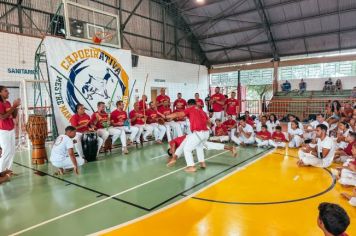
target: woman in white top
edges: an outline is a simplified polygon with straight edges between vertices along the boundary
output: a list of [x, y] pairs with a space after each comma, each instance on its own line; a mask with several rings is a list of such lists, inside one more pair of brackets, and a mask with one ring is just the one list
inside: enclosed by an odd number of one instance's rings
[[296, 116], [292, 115], [290, 115], [288, 116], [289, 120], [289, 121], [287, 125], [288, 127], [288, 133], [291, 128], [291, 123], [294, 121], [298, 122], [297, 123], [298, 128], [302, 130], [303, 131], [304, 129], [303, 124], [298, 120]]
[[270, 114], [269, 119], [267, 122], [268, 131], [271, 133], [273, 133], [275, 130], [276, 126], [279, 126], [280, 124], [280, 123], [276, 116], [274, 115], [276, 114]]
[[303, 141], [302, 135], [303, 137], [303, 132], [298, 126], [298, 121], [295, 120], [289, 123], [291, 123], [291, 129], [288, 130], [289, 143], [289, 147], [292, 148], [299, 148], [301, 145]]

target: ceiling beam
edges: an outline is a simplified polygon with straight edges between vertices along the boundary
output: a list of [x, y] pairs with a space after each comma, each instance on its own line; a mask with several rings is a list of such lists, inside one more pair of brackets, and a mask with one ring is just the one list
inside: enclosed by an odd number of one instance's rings
[[[254, 12], [256, 12], [256, 10], [254, 7], [253, 9], [237, 12], [232, 13], [223, 15], [218, 18], [213, 18], [209, 17], [205, 20], [200, 21], [189, 24], [191, 27], [198, 26], [205, 23], [211, 21], [222, 20], [231, 17], [238, 16], [251, 13]], [[264, 6], [264, 9], [268, 9], [282, 6], [294, 3], [305, 1], [306, 0], [290, 0], [284, 2], [267, 5]]]
[[[356, 55], [354, 54], [352, 55], [344, 55], [325, 57], [316, 57], [299, 59], [287, 60], [282, 60], [278, 63], [278, 67], [284, 67], [302, 65], [306, 65], [324, 63], [338, 62], [347, 61], [356, 61]], [[216, 68], [209, 69], [209, 74], [221, 73], [232, 72], [240, 70], [247, 70], [260, 69], [273, 68], [273, 62], [260, 62], [262, 63], [246, 64], [233, 66]]]
[[197, 5], [193, 7], [184, 8], [184, 5], [180, 12], [182, 13], [186, 12], [200, 8], [201, 8], [211, 5], [218, 3], [220, 3], [224, 1], [225, 0], [208, 0], [208, 1], [202, 4], [198, 3], [194, 3]]
[[121, 31], [125, 31], [124, 30], [127, 24], [133, 15], [136, 11], [143, 1], [144, 0], [139, 0], [139, 1], [135, 6], [133, 10], [131, 11], [129, 15], [125, 21], [121, 26]]
[[263, 23], [263, 27], [267, 36], [274, 60], [277, 61], [279, 60], [278, 52], [273, 35], [270, 28], [270, 24], [265, 11], [262, 4], [261, 0], [254, 0], [254, 2], [255, 4], [260, 17]]
[[[345, 33], [352, 32], [356, 32], [356, 27], [352, 27], [350, 28], [342, 29], [327, 31], [319, 33], [308, 34], [306, 35], [302, 35], [290, 37], [275, 39], [275, 43], [286, 41], [289, 41], [299, 39], [304, 39], [332, 34]], [[268, 40], [266, 41], [257, 42], [253, 43], [239, 44], [232, 46], [220, 49], [218, 49], [206, 50], [205, 53], [210, 53], [222, 51], [227, 49], [232, 50], [247, 47], [251, 47], [260, 45], [267, 44], [270, 42]]]

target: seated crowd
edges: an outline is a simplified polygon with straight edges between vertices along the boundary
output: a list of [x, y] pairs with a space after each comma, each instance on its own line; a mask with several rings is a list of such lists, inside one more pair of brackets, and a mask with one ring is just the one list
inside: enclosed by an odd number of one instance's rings
[[[61, 174], [67, 167], [76, 168], [83, 163], [85, 158], [81, 149], [81, 135], [86, 132], [96, 132], [99, 137], [98, 150], [103, 147], [109, 136], [112, 146], [120, 138], [122, 153], [127, 155], [129, 146], [134, 143], [139, 144], [153, 139], [156, 143], [161, 144], [165, 138], [169, 144], [168, 154], [170, 157], [167, 166], [173, 166], [179, 157], [184, 154], [187, 164], [187, 173], [196, 171], [191, 151], [196, 150], [199, 163], [202, 168], [206, 168], [203, 149], [230, 150], [235, 157], [237, 146], [253, 145], [262, 148], [268, 147], [281, 148], [297, 148], [299, 160], [297, 163], [299, 167], [310, 166], [325, 168], [336, 162], [341, 167], [333, 171], [341, 185], [350, 186], [356, 186], [356, 109], [353, 104], [341, 104], [337, 101], [332, 102], [325, 112], [316, 115], [315, 120], [303, 123], [294, 115], [288, 115], [288, 121], [285, 125], [273, 114], [263, 114], [256, 117], [250, 115], [247, 110], [241, 116], [239, 102], [236, 98], [236, 93], [232, 92], [229, 99], [220, 93], [220, 89], [216, 88], [215, 92], [205, 104], [199, 97], [199, 94], [195, 94], [195, 98], [185, 101], [179, 92], [177, 98], [171, 105], [171, 101], [163, 88], [155, 102], [146, 102], [147, 98], [144, 94], [141, 100], [134, 104], [134, 109], [127, 113], [121, 100], [116, 103], [116, 109], [109, 114], [105, 112], [105, 103], [98, 102], [98, 109], [91, 117], [85, 113], [83, 105], [77, 104], [77, 112], [70, 121], [72, 126], [67, 127], [65, 135], [61, 135], [54, 145], [51, 157], [52, 164], [59, 168]], [[356, 206], [356, 189], [353, 195], [343, 194], [353, 206]], [[203, 110], [205, 105], [211, 109], [206, 114]], [[67, 156], [67, 161], [61, 160], [61, 155]], [[78, 157], [74, 156], [73, 147], [75, 147]], [[199, 127], [199, 120], [203, 122], [203, 127]], [[73, 150], [67, 154], [68, 149]]]

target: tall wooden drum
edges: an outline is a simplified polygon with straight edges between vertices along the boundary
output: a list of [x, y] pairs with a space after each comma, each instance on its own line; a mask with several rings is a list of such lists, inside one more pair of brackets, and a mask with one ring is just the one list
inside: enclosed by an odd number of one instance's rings
[[32, 143], [32, 162], [35, 164], [44, 164], [47, 159], [47, 155], [45, 147], [45, 141], [48, 135], [47, 126], [47, 122], [45, 116], [39, 115], [30, 115], [28, 119], [28, 122], [26, 126], [26, 130], [30, 139]]

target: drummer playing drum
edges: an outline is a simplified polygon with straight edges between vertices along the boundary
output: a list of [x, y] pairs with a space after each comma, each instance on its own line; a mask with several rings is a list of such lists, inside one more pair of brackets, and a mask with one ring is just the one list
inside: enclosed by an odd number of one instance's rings
[[[95, 132], [94, 126], [91, 125], [91, 119], [89, 115], [85, 113], [85, 109], [84, 105], [80, 104], [77, 104], [76, 109], [76, 114], [73, 115], [70, 120], [71, 125], [76, 128], [76, 134], [75, 138], [76, 142], [75, 147], [79, 156], [79, 157], [84, 158], [84, 156], [82, 146], [82, 137], [83, 133], [90, 132]], [[100, 147], [103, 145], [104, 141], [101, 137], [98, 137], [98, 150], [100, 150]]]

